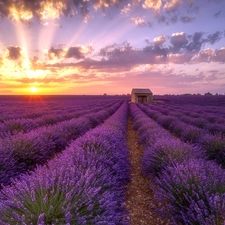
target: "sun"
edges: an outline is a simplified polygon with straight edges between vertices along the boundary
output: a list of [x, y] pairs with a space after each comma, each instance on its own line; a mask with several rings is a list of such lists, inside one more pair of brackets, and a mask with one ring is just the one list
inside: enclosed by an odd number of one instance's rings
[[35, 93], [39, 90], [38, 89], [37, 87], [30, 87], [29, 91], [30, 89], [30, 92]]

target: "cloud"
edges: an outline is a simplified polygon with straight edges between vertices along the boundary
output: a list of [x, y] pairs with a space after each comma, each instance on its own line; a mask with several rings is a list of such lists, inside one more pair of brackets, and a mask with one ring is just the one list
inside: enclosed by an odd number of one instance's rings
[[209, 48], [204, 50], [203, 50], [199, 52], [199, 53], [194, 56], [193, 61], [196, 62], [220, 62], [224, 63], [225, 61], [225, 48], [220, 48], [222, 49], [214, 50]]
[[87, 55], [92, 53], [93, 49], [92, 45], [85, 46], [79, 45], [77, 46], [73, 46], [67, 49], [65, 47], [64, 50], [60, 44], [57, 48], [52, 47], [46, 51], [46, 54], [49, 60], [58, 59], [65, 59], [70, 58], [81, 59], [86, 57], [84, 56], [88, 56]]
[[[128, 42], [116, 43], [106, 46], [93, 56], [92, 54], [93, 48], [91, 45], [87, 46], [78, 45], [65, 49], [62, 45], [48, 49], [45, 53], [49, 60], [39, 55], [40, 58], [34, 57], [27, 62], [27, 59], [21, 55], [21, 47], [9, 46], [7, 50], [8, 54], [4, 54], [6, 58], [1, 59], [3, 63], [10, 63], [14, 74], [22, 74], [17, 82], [26, 84], [36, 82], [41, 84], [58, 83], [60, 82], [65, 83], [71, 78], [66, 75], [73, 74], [81, 82], [88, 79], [79, 77], [78, 75], [86, 76], [86, 74], [99, 74], [103, 77], [117, 75], [122, 75], [122, 73], [127, 73], [137, 66], [143, 66], [148, 64], [157, 65], [168, 65], [170, 63], [178, 66], [184, 63], [192, 65], [203, 62], [211, 63], [209, 62], [224, 63], [225, 61], [225, 48], [214, 50], [209, 48], [205, 49], [203, 48], [205, 43], [215, 43], [223, 33], [217, 33], [207, 34], [199, 32], [189, 35], [183, 32], [172, 33], [171, 37], [166, 35], [157, 36], [152, 40], [147, 40], [145, 47], [137, 49]], [[4, 65], [1, 69], [2, 74], [4, 71]], [[39, 79], [32, 78], [28, 79], [25, 77], [35, 77]], [[45, 75], [50, 74], [49, 77]]]
[[141, 27], [152, 27], [152, 24], [150, 22], [146, 22], [144, 18], [142, 17], [144, 16], [139, 16], [131, 18], [131, 21], [135, 23], [136, 26]]
[[206, 37], [208, 38], [208, 43], [209, 41], [212, 45], [213, 44], [218, 41], [222, 38], [222, 32], [216, 31], [218, 32], [212, 33], [214, 34], [210, 34]]
[[121, 9], [121, 14], [125, 14], [129, 12], [131, 8], [131, 4], [129, 3]]
[[[196, 13], [198, 12], [199, 8], [199, 7], [194, 5], [194, 0], [189, 0], [185, 1], [179, 0], [164, 0], [166, 1], [160, 0], [145, 0], [142, 6], [145, 9], [153, 9], [155, 12], [155, 17], [158, 22], [158, 23], [162, 24], [163, 23], [167, 25], [174, 24], [180, 21], [180, 22], [185, 23], [189, 23], [193, 21], [195, 17], [190, 16], [191, 14]], [[184, 12], [188, 13], [188, 16], [180, 16], [181, 13], [184, 14]]]
[[164, 10], [168, 12], [173, 12], [177, 9], [180, 4], [180, 0], [172, 0], [170, 1], [166, 1], [163, 7]]
[[215, 57], [215, 61], [220, 62], [221, 62], [225, 63], [225, 48], [224, 47], [220, 49], [215, 51], [216, 56]]
[[[3, 58], [1, 54], [0, 57], [0, 68], [3, 64]], [[0, 76], [1, 76], [1, 75], [0, 74]]]
[[8, 90], [0, 90], [0, 93], [6, 94], [9, 93], [9, 94], [13, 92], [14, 91]]
[[165, 35], [157, 37], [156, 36], [153, 40], [154, 44], [160, 46], [164, 43], [165, 43], [166, 39]]
[[66, 56], [65, 54], [65, 58], [71, 58], [80, 59], [85, 57], [86, 55], [91, 54], [94, 49], [93, 48], [91, 45], [87, 46], [87, 47], [79, 45], [79, 46], [70, 47], [67, 51]]
[[66, 79], [65, 77], [61, 78], [59, 76], [59, 78], [52, 76], [47, 76], [43, 78], [23, 78], [15, 79], [15, 81], [20, 83], [25, 84], [38, 83], [39, 85], [42, 84], [59, 83], [66, 83]]
[[159, 24], [160, 23], [164, 23], [168, 24], [167, 20], [165, 16], [166, 15], [157, 15], [156, 18]]
[[163, 36], [155, 37], [152, 42], [149, 39], [145, 40], [147, 45], [141, 49], [136, 49], [127, 42], [120, 44], [115, 44], [109, 45], [104, 48], [100, 50], [99, 56], [102, 56], [107, 63], [112, 62], [115, 64], [117, 63], [142, 64], [148, 63], [157, 64], [171, 63], [180, 64], [185, 63], [208, 62], [214, 61], [217, 62], [224, 62], [225, 58], [225, 48], [221, 48], [220, 50], [203, 49], [203, 45], [206, 43], [214, 43], [220, 39], [221, 33], [216, 32], [207, 36], [201, 32], [197, 32], [191, 35], [187, 35], [186, 33], [182, 32], [173, 33], [171, 36]]
[[219, 10], [218, 12], [214, 14], [214, 17], [218, 18], [219, 17], [220, 17], [222, 10]]
[[132, 50], [132, 46], [127, 42], [122, 42], [124, 43], [120, 44], [115, 43], [111, 45], [109, 45], [101, 49], [100, 50], [99, 55], [103, 57], [106, 57], [110, 59], [116, 59], [124, 52], [130, 52]]
[[178, 19], [178, 17], [179, 16], [175, 15], [173, 16], [172, 16], [170, 20], [172, 24], [173, 24], [177, 23]]
[[206, 49], [199, 52], [199, 53], [194, 56], [193, 61], [198, 62], [208, 62], [212, 61], [215, 56], [215, 51], [212, 49]]
[[148, 9], [152, 9], [156, 12], [164, 11], [169, 12], [173, 12], [177, 9], [180, 4], [180, 0], [171, 0], [167, 1], [157, 0], [145, 0], [143, 4], [142, 5], [143, 8]]
[[66, 56], [64, 57], [69, 58], [74, 58], [79, 59], [84, 58], [84, 56], [82, 52], [80, 47], [70, 47], [67, 52]]
[[143, 48], [143, 52], [145, 55], [147, 63], [166, 63], [167, 58], [166, 60], [166, 58], [168, 53], [168, 48], [164, 48], [157, 45], [149, 45]]
[[184, 52], [186, 53], [178, 54], [173, 54], [171, 53], [167, 55], [167, 62], [170, 63], [179, 64], [190, 63], [193, 57], [193, 54], [189, 52]]
[[41, 19], [58, 19], [61, 15], [66, 16], [74, 16], [78, 14], [85, 16], [88, 14], [91, 8], [100, 9], [106, 9], [110, 7], [117, 6], [117, 7], [125, 0], [97, 0], [93, 1], [73, 0], [53, 0], [55, 1], [49, 0], [21, 0], [15, 1], [9, 0], [5, 0], [0, 2], [0, 17], [5, 18], [16, 20], [28, 21], [34, 17]]
[[[177, 22], [177, 12], [181, 9], [185, 10], [188, 13], [196, 13], [200, 8], [194, 0], [189, 0], [185, 1], [179, 0], [127, 0], [94, 0], [92, 1], [84, 0], [20, 0], [5, 0], [0, 2], [0, 17], [15, 20], [29, 21], [34, 17], [40, 20], [53, 19], [58, 19], [62, 16], [71, 17], [82, 16], [85, 22], [87, 22], [92, 18], [91, 13], [94, 11], [101, 10], [105, 14], [110, 11], [111, 8], [114, 13], [116, 10], [122, 14], [128, 13], [131, 9], [133, 5], [137, 8], [143, 10], [151, 10], [155, 12], [158, 19], [161, 23], [167, 21], [166, 23], [170, 22], [173, 23]], [[193, 21], [193, 17], [182, 16], [180, 20], [185, 23]], [[215, 13], [215, 17], [219, 17], [221, 14], [221, 10]], [[171, 16], [175, 12], [176, 16]], [[166, 17], [170, 15], [170, 20]], [[218, 3], [224, 2], [222, 0]]]
[[186, 16], [181, 16], [180, 19], [180, 21], [184, 23], [188, 23], [193, 22], [195, 18], [194, 17]]
[[[169, 71], [165, 68], [167, 67], [155, 66], [150, 66], [145, 68], [145, 70], [141, 71], [132, 71], [123, 78], [124, 82], [129, 85], [132, 86], [134, 82], [138, 86], [147, 86], [149, 85], [154, 88], [161, 87], [163, 88], [163, 92], [168, 90], [168, 88], [176, 89], [187, 87], [189, 88], [195, 86], [196, 81], [197, 82], [203, 82], [205, 78], [205, 74], [190, 75], [186, 73], [176, 73], [172, 67]], [[174, 93], [174, 90], [172, 90], [172, 93]]]
[[173, 33], [170, 39], [170, 41], [172, 45], [172, 49], [171, 49], [173, 53], [177, 53], [178, 52], [188, 44], [188, 40], [186, 34], [183, 32], [179, 32], [177, 33]]
[[[14, 78], [13, 80], [7, 79], [7, 82], [9, 83], [4, 82], [0, 83], [0, 88], [1, 86], [0, 93], [2, 89], [3, 90], [8, 90], [12, 89], [23, 88], [27, 86], [23, 84], [21, 84], [15, 83], [15, 82]], [[11, 82], [12, 81], [14, 82]]]
[[157, 12], [159, 11], [162, 5], [162, 1], [160, 0], [145, 0], [145, 1], [142, 5], [142, 7], [146, 9], [149, 8], [153, 9]]
[[202, 32], [195, 32], [194, 34], [189, 36], [189, 37], [191, 41], [187, 44], [186, 48], [188, 51], [192, 51], [196, 52], [200, 51], [201, 48], [204, 42], [205, 44], [206, 40], [203, 37], [204, 33]]
[[62, 58], [66, 54], [64, 49], [60, 48], [56, 48], [52, 47], [48, 50], [47, 55], [50, 60], [57, 58], [57, 59]]
[[11, 60], [17, 60], [22, 56], [21, 52], [22, 50], [23, 49], [17, 46], [9, 46], [7, 49], [7, 58]]
[[30, 61], [31, 70], [35, 70], [33, 71], [37, 70], [41, 70], [45, 69], [45, 63], [41, 62], [38, 57], [34, 56], [36, 57], [32, 57], [34, 58], [30, 60]]
[[56, 1], [48, 0], [22, 0], [16, 1], [8, 0], [4, 0], [4, 4], [3, 1], [0, 6], [0, 16], [4, 18], [5, 17], [15, 20], [25, 20], [23, 21], [29, 20], [34, 17], [36, 17], [40, 19], [55, 19], [60, 17], [60, 15], [66, 15], [64, 16], [73, 15], [74, 13], [74, 9], [80, 13], [80, 14], [85, 15], [89, 12], [87, 2], [80, 0], [73, 1], [71, 0], [54, 0]]

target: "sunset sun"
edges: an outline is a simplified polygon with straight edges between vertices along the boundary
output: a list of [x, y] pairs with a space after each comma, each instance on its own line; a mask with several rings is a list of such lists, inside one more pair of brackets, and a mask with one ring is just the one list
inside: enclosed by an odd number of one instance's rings
[[38, 89], [37, 87], [30, 87], [29, 91], [30, 89], [30, 92], [35, 93], [39, 90]]

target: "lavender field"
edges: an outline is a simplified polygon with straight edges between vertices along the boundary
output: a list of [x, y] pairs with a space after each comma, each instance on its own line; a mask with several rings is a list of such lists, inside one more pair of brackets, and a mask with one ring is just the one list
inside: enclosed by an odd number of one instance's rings
[[225, 219], [225, 96], [168, 96], [156, 96], [152, 104], [135, 104], [130, 102], [128, 96], [44, 96], [40, 97], [18, 96], [0, 96], [0, 224], [43, 225], [47, 224], [132, 225], [131, 214], [126, 204], [127, 184], [132, 183], [131, 174], [130, 150], [127, 146], [128, 119], [132, 119], [132, 127], [138, 134], [138, 144], [144, 147], [140, 165], [143, 177], [155, 184], [149, 185], [155, 200], [159, 203], [160, 207], [152, 209], [160, 218], [156, 224], [151, 217], [139, 224], [204, 225], [224, 225]]

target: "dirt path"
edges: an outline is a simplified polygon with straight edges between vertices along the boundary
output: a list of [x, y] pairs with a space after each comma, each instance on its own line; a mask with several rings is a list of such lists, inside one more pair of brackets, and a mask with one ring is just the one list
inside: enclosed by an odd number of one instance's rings
[[128, 185], [127, 198], [126, 202], [126, 206], [131, 216], [130, 216], [129, 220], [131, 225], [157, 225], [161, 224], [160, 220], [154, 212], [154, 208], [156, 207], [154, 203], [154, 197], [152, 192], [149, 187], [150, 180], [142, 176], [141, 171], [140, 164], [141, 166], [141, 160], [143, 152], [143, 147], [138, 144], [138, 135], [136, 131], [132, 129], [132, 122], [130, 117], [128, 120], [128, 124], [127, 143], [130, 154], [131, 168], [131, 181]]

